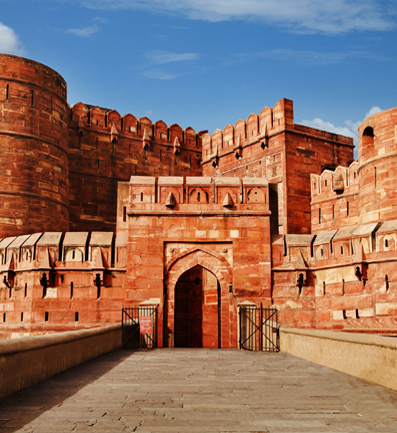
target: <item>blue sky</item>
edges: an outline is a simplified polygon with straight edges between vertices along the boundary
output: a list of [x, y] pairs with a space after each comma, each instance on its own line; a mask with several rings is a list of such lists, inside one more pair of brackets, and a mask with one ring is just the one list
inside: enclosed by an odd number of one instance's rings
[[197, 131], [206, 129], [210, 132], [249, 117], [252, 112], [259, 113], [264, 106], [273, 107], [278, 100], [284, 97], [294, 100], [295, 122], [356, 137], [358, 124], [369, 114], [397, 106], [396, 68], [397, 52], [397, 1], [391, 0], [0, 0], [0, 51], [24, 56], [46, 64], [60, 73], [68, 82], [68, 102], [72, 105], [80, 101], [117, 110], [122, 115], [131, 113], [138, 117], [148, 116], [152, 121], [163, 120], [169, 125], [176, 122], [184, 128], [191, 126]]

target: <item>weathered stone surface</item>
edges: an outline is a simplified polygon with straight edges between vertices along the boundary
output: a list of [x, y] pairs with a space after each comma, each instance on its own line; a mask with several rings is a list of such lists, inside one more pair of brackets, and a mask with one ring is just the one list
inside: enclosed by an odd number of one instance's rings
[[241, 352], [236, 350], [164, 349], [147, 352], [113, 352], [65, 372], [41, 384], [2, 400], [0, 411], [0, 428], [2, 432], [27, 431], [34, 433], [78, 431], [113, 432], [279, 432], [298, 433], [317, 432], [328, 433], [341, 432], [388, 433], [396, 431], [396, 393], [384, 388], [287, 354], [269, 354]]

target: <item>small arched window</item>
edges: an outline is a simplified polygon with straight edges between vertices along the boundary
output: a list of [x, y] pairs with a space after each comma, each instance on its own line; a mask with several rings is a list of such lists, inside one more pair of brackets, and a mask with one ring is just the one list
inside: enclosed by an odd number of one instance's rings
[[371, 126], [367, 126], [364, 130], [363, 132], [362, 139], [362, 144], [363, 150], [370, 150], [373, 148], [374, 144], [374, 131], [372, 127]]
[[363, 133], [363, 137], [372, 137], [373, 139], [374, 135], [374, 131], [372, 127], [371, 126], [367, 126], [369, 127], [366, 127]]

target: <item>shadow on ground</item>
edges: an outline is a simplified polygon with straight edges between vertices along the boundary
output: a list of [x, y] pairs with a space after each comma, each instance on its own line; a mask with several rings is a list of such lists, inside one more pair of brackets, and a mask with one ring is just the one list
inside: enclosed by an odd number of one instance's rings
[[70, 369], [51, 378], [39, 384], [18, 392], [0, 400], [0, 431], [11, 432], [15, 432], [24, 427], [44, 413], [57, 406], [61, 406], [64, 401], [70, 398], [81, 390], [118, 366], [121, 362], [135, 353], [134, 351], [123, 351], [119, 349], [100, 356]]

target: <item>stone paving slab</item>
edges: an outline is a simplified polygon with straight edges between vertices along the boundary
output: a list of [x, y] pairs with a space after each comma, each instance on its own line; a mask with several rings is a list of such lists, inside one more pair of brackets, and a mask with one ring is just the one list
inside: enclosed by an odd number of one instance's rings
[[0, 432], [50, 433], [77, 432], [140, 432], [208, 432], [327, 433], [397, 433], [397, 393], [381, 387], [286, 354], [241, 352], [236, 350], [178, 349], [159, 349], [154, 351], [134, 352], [115, 351], [72, 369], [36, 386], [0, 401]]

